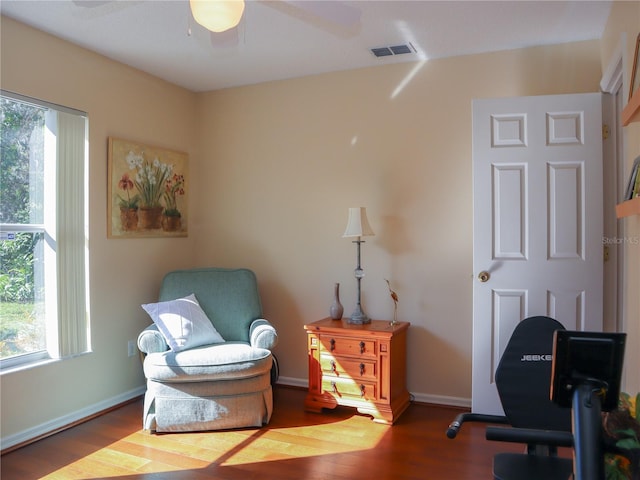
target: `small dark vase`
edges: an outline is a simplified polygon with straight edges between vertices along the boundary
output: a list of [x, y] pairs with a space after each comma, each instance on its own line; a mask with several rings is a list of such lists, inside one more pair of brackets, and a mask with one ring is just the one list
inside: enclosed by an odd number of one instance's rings
[[333, 320], [341, 320], [343, 315], [344, 309], [340, 302], [339, 293], [339, 283], [335, 283], [334, 290], [334, 299], [332, 304], [330, 308], [330, 315]]

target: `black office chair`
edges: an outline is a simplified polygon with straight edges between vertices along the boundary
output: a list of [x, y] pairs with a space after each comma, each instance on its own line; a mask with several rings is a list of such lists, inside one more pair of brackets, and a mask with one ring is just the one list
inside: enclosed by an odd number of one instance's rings
[[551, 377], [554, 340], [554, 332], [565, 329], [560, 323], [550, 317], [536, 316], [522, 320], [516, 327], [505, 349], [495, 373], [495, 382], [505, 415], [498, 416], [470, 413], [459, 414], [446, 431], [449, 438], [454, 438], [464, 422], [475, 421], [509, 425], [504, 427], [488, 426], [485, 434], [488, 440], [522, 443], [527, 445], [526, 454], [502, 453], [495, 455], [493, 462], [493, 474], [495, 480], [568, 480], [573, 472], [572, 460], [557, 457], [558, 447], [570, 447], [574, 444], [571, 432], [571, 411], [554, 404], [550, 398]]

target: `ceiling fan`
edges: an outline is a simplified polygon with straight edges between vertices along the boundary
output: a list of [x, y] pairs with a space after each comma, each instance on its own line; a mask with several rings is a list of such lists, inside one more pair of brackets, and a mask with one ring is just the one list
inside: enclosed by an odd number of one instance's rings
[[[238, 45], [240, 36], [239, 31], [242, 20], [245, 0], [190, 0], [191, 11], [195, 21], [211, 31], [211, 43], [216, 47], [228, 47]], [[340, 1], [332, 0], [283, 0], [273, 1], [253, 0], [255, 4], [265, 5], [299, 20], [314, 23], [323, 22], [334, 28], [351, 29], [359, 25], [361, 13], [359, 9]], [[224, 8], [229, 12], [228, 22], [218, 29], [211, 28], [197, 19], [196, 12], [204, 4], [212, 11], [226, 4]]]
[[[245, 0], [188, 0], [193, 20], [211, 32], [211, 43], [216, 47], [224, 47], [237, 45], [239, 41], [238, 29], [246, 15], [245, 10]], [[248, 0], [258, 4], [265, 5], [300, 20], [313, 23], [318, 21], [325, 22], [335, 27], [350, 29], [359, 25], [361, 13], [359, 9], [344, 2], [335, 0]], [[120, 3], [113, 0], [73, 0], [74, 5], [85, 8], [92, 8], [109, 4]], [[192, 31], [189, 27], [189, 36]]]
[[244, 0], [189, 0], [192, 14], [196, 22], [213, 32], [221, 33], [237, 26], [242, 18], [245, 6]]

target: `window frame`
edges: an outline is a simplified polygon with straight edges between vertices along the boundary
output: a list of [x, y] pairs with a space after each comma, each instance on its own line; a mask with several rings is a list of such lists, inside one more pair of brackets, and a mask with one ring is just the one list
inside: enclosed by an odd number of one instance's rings
[[[18, 224], [0, 224], [0, 231], [9, 231], [19, 233], [42, 233], [44, 238], [44, 261], [46, 271], [44, 288], [46, 301], [45, 314], [46, 334], [45, 349], [0, 359], [0, 374], [13, 369], [27, 367], [46, 361], [71, 357], [91, 352], [89, 322], [88, 241], [88, 115], [84, 112], [0, 89], [0, 97], [45, 109], [45, 127], [44, 152], [45, 158], [44, 193], [48, 206], [45, 210], [43, 224], [32, 223]], [[53, 156], [55, 167], [48, 171], [46, 165], [51, 165], [47, 158]], [[46, 192], [53, 184], [53, 192]]]

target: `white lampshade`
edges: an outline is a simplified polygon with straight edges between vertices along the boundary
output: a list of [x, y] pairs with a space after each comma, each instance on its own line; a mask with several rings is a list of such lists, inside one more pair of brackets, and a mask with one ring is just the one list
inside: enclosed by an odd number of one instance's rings
[[241, 19], [245, 7], [244, 0], [190, 0], [191, 11], [196, 22], [213, 32], [223, 32], [237, 26]]
[[366, 214], [366, 207], [355, 207], [353, 208], [349, 208], [348, 221], [346, 229], [342, 237], [352, 237], [371, 236], [375, 235], [368, 222]]

